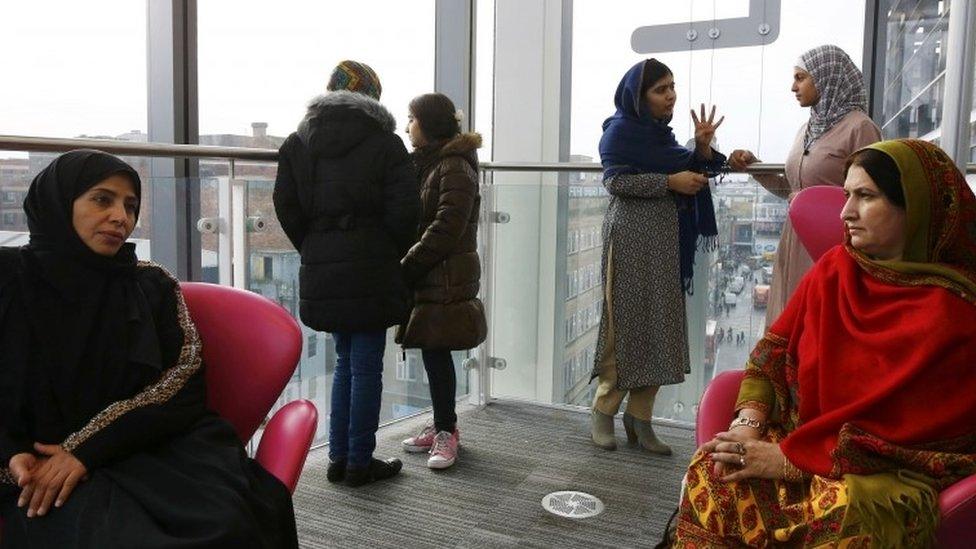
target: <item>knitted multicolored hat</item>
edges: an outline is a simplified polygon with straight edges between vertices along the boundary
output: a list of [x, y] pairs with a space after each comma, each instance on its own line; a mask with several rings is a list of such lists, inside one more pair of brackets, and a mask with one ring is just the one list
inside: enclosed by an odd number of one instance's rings
[[382, 90], [379, 78], [371, 67], [363, 63], [350, 60], [343, 60], [333, 70], [326, 89], [330, 91], [341, 90], [346, 90], [363, 94], [379, 100]]

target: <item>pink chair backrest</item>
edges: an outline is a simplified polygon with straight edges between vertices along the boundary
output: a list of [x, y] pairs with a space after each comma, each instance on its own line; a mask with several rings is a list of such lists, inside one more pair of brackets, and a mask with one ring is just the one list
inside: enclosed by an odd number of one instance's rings
[[844, 241], [844, 225], [840, 218], [840, 214], [846, 201], [843, 189], [835, 186], [814, 186], [802, 190], [793, 199], [789, 207], [789, 216], [793, 227], [804, 247], [815, 262], [828, 250]]
[[233, 288], [203, 283], [180, 283], [191, 316], [202, 339], [209, 407], [233, 425], [242, 441], [249, 440], [290, 379], [300, 358], [302, 349], [302, 331], [295, 319], [277, 304], [257, 294]]

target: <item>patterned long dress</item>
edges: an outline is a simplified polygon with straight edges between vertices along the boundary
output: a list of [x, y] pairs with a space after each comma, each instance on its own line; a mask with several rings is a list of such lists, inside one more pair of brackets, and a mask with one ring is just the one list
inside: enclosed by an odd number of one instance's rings
[[[603, 284], [607, 283], [608, 253], [613, 248], [613, 270], [612, 299], [614, 346], [617, 368], [617, 388], [621, 390], [681, 383], [689, 369], [688, 338], [685, 314], [684, 294], [680, 286], [677, 205], [667, 186], [667, 174], [622, 174], [607, 179], [603, 182], [611, 196], [603, 227], [603, 249], [602, 268]], [[605, 300], [603, 308], [593, 376], [598, 376], [604, 350], [607, 346], [608, 308]]]

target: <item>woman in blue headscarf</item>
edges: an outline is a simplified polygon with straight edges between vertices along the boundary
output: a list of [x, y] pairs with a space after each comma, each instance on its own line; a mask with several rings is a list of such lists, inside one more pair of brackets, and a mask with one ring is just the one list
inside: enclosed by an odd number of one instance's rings
[[726, 158], [710, 147], [715, 131], [725, 117], [715, 120], [715, 107], [707, 117], [705, 107], [691, 113], [695, 126], [695, 151], [679, 146], [669, 125], [676, 99], [673, 74], [667, 66], [653, 58], [637, 63], [624, 76], [615, 93], [616, 113], [605, 121], [599, 149], [604, 170], [604, 184], [611, 196], [603, 227], [604, 247], [602, 269], [605, 295], [593, 374], [599, 381], [592, 409], [592, 441], [604, 449], [614, 449], [613, 418], [625, 397], [629, 400], [623, 418], [629, 442], [657, 454], [671, 454], [670, 448], [655, 437], [650, 421], [654, 399], [660, 386], [681, 383], [689, 369], [684, 293], [693, 291], [692, 280], [695, 251], [701, 246], [710, 249], [716, 245], [717, 229], [707, 175], [717, 172]]

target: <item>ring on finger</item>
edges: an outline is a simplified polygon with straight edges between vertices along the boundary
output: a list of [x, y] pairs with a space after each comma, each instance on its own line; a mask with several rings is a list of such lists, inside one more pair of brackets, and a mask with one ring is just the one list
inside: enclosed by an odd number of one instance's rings
[[736, 442], [736, 453], [740, 454], [741, 455], [745, 455], [745, 450], [744, 445], [740, 442]]
[[745, 467], [746, 465], [745, 455], [740, 455], [739, 458], [739, 462], [741, 467]]

